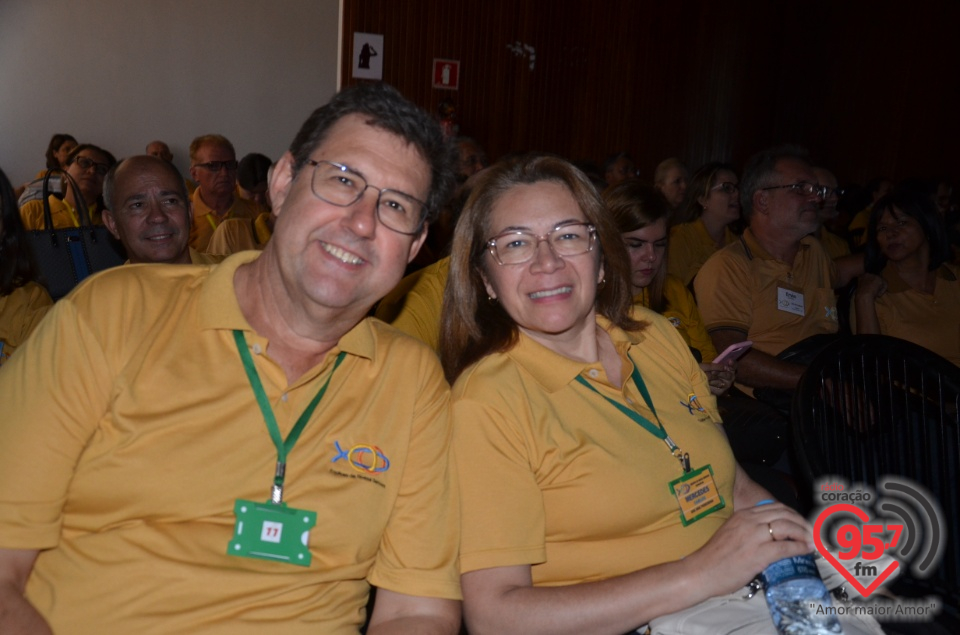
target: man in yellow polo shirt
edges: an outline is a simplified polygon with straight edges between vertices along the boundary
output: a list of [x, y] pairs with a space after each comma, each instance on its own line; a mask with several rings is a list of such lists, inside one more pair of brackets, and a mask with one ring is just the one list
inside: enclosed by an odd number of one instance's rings
[[226, 219], [241, 219], [249, 224], [252, 232], [254, 220], [266, 210], [254, 201], [241, 198], [237, 192], [237, 177], [238, 163], [233, 145], [227, 138], [216, 134], [208, 134], [196, 138], [191, 142], [189, 150], [191, 164], [190, 173], [197, 186], [191, 198], [194, 216], [190, 239], [190, 245], [199, 251], [206, 251], [210, 239], [217, 227]]
[[742, 210], [750, 225], [740, 239], [711, 256], [694, 280], [697, 302], [706, 327], [718, 352], [732, 344], [750, 339], [754, 348], [739, 361], [738, 384], [747, 391], [761, 386], [793, 391], [805, 366], [777, 359], [777, 355], [790, 346], [812, 335], [838, 332], [835, 289], [862, 272], [862, 260], [834, 263], [811, 233], [818, 229], [822, 189], [804, 152], [798, 148], [786, 146], [757, 153], [748, 163], [740, 184]]
[[276, 232], [264, 251], [238, 253], [216, 267], [142, 265], [116, 268], [87, 280], [52, 310], [0, 375], [0, 632], [113, 633], [356, 634], [364, 622], [371, 584], [378, 589], [367, 632], [457, 634], [459, 627], [457, 484], [448, 465], [448, 391], [436, 356], [426, 347], [377, 320], [364, 319], [374, 302], [396, 285], [425, 239], [426, 227], [451, 189], [453, 157], [436, 123], [387, 85], [361, 84], [345, 90], [310, 116], [277, 166], [269, 185], [277, 217]]
[[184, 182], [176, 167], [162, 158], [143, 155], [124, 159], [108, 172], [105, 178], [103, 191], [105, 206], [103, 221], [108, 229], [124, 246], [130, 263], [215, 264], [223, 259], [196, 251], [188, 245], [192, 216], [191, 207]]

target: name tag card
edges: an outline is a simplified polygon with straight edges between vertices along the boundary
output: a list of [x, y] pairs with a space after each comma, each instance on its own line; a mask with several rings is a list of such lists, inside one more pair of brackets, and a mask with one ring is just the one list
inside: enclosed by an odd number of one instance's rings
[[672, 494], [676, 497], [679, 505], [681, 521], [684, 527], [725, 507], [725, 503], [714, 480], [712, 468], [709, 464], [701, 468], [692, 471], [669, 483]]
[[261, 503], [239, 499], [235, 503], [235, 515], [236, 519], [234, 535], [228, 546], [227, 555], [262, 559], [308, 567], [311, 562], [311, 554], [309, 550], [309, 532], [316, 524], [317, 516], [316, 512], [289, 507], [285, 504]]
[[803, 292], [792, 290], [782, 287], [778, 287], [778, 298], [777, 309], [783, 311], [803, 317], [805, 314], [805, 305]]

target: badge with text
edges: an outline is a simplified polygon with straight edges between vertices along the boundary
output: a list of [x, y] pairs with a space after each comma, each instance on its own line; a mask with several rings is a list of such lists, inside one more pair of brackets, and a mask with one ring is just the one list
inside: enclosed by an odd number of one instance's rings
[[261, 503], [237, 499], [234, 510], [236, 518], [234, 535], [228, 546], [228, 555], [263, 559], [303, 566], [309, 566], [311, 562], [311, 554], [309, 548], [309, 535], [317, 520], [316, 512], [289, 507], [285, 504]]
[[803, 317], [805, 314], [805, 309], [804, 296], [802, 292], [789, 289], [782, 287], [777, 288], [778, 295], [777, 306], [778, 310], [783, 311]]
[[711, 465], [694, 470], [669, 483], [671, 492], [676, 498], [679, 504], [681, 521], [684, 526], [689, 525], [712, 513], [725, 507], [725, 503], [715, 482]]

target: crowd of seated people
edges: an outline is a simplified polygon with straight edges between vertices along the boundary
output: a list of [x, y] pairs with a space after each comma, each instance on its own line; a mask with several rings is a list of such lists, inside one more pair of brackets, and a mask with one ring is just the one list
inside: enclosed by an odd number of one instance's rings
[[[190, 181], [178, 172], [166, 143], [151, 141], [145, 154], [120, 159], [93, 144], [78, 144], [58, 158], [71, 139], [51, 139], [48, 169], [62, 168], [69, 177], [47, 201], [57, 227], [79, 226], [81, 205], [124, 245], [131, 264], [215, 265], [241, 251], [265, 248], [277, 225], [269, 194], [296, 195], [343, 212], [342, 233], [372, 239], [378, 229], [406, 246], [390, 256], [391, 274], [350, 299], [350, 319], [373, 315], [420, 340], [435, 352], [451, 390], [449, 453], [461, 510], [459, 566], [465, 625], [473, 633], [628, 633], [739, 590], [772, 561], [811, 551], [810, 530], [792, 474], [783, 408], [813, 353], [840, 330], [837, 290], [857, 280], [854, 323], [856, 333], [882, 333], [913, 340], [960, 365], [960, 272], [949, 247], [952, 190], [877, 185], [876, 194], [845, 229], [833, 226], [849, 192], [800, 148], [785, 145], [756, 153], [739, 173], [731, 163], [709, 162], [691, 173], [678, 157], [661, 161], [648, 183], [625, 151], [611, 156], [592, 178], [561, 157], [532, 152], [490, 162], [477, 140], [458, 138], [460, 157], [447, 156], [459, 182], [433, 210], [373, 171], [370, 184], [341, 158], [285, 156], [275, 180], [269, 157], [251, 153], [238, 162], [232, 142], [220, 135], [202, 135], [190, 144]], [[32, 200], [18, 208], [15, 193], [0, 171], [3, 265], [0, 269], [0, 366], [20, 347], [51, 306], [25, 244], [25, 231], [42, 226], [44, 201]], [[369, 262], [330, 240], [321, 251], [341, 269], [319, 287], [283, 288], [305, 303], [327, 302]], [[316, 272], [291, 265], [295, 257], [274, 245], [256, 266], [309, 277]], [[371, 156], [422, 152], [375, 126], [383, 138], [362, 148]], [[354, 438], [345, 461], [373, 471], [381, 448]], [[691, 478], [706, 489], [707, 503], [694, 511], [676, 493]], [[344, 338], [344, 354], [376, 358], [373, 345]], [[847, 633], [878, 633], [872, 620], [851, 617], [843, 624]], [[300, 244], [291, 224], [277, 227], [286, 246]], [[736, 347], [746, 351], [737, 361], [714, 362], [719, 353]], [[738, 413], [765, 426], [736, 429]], [[172, 289], [170, 275], [137, 268]], [[346, 135], [334, 135], [336, 149], [351, 148]], [[423, 235], [431, 221], [438, 225], [432, 239]], [[286, 319], [276, 308], [267, 311], [275, 321]], [[322, 365], [312, 358], [297, 373]], [[404, 178], [408, 189], [426, 176]], [[756, 505], [773, 497], [787, 504]]]

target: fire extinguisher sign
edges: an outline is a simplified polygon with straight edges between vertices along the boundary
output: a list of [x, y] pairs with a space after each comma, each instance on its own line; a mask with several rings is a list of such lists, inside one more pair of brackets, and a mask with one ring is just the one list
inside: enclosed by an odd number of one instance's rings
[[443, 89], [457, 90], [459, 82], [459, 73], [460, 63], [458, 60], [440, 59], [434, 58], [433, 63], [433, 88]]

